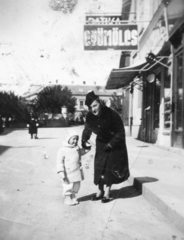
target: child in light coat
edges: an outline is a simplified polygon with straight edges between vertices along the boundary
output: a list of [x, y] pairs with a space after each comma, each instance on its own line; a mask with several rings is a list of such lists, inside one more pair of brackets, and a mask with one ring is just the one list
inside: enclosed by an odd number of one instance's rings
[[73, 131], [68, 131], [68, 133], [67, 138], [62, 147], [58, 150], [57, 157], [57, 172], [61, 177], [63, 181], [62, 182], [63, 187], [64, 203], [67, 205], [74, 205], [78, 204], [78, 202], [76, 198], [76, 194], [77, 194], [80, 188], [80, 183], [84, 178], [81, 161], [81, 156], [85, 154], [90, 150], [91, 146], [89, 146], [88, 150], [79, 147], [78, 145], [78, 141], [79, 137], [77, 133]]

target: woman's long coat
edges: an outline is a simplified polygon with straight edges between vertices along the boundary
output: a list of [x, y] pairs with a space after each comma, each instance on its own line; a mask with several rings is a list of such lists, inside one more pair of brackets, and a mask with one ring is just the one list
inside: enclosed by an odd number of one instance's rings
[[29, 123], [29, 134], [37, 134], [37, 130], [38, 126], [37, 127], [38, 123], [36, 119], [31, 119], [31, 121]]
[[[103, 180], [105, 184], [115, 184], [120, 183], [128, 179], [129, 175], [128, 157], [126, 145], [124, 125], [119, 115], [113, 110], [105, 106], [101, 108], [100, 115], [96, 116], [90, 112], [87, 113], [85, 127], [82, 134], [82, 140], [86, 141], [90, 139], [92, 132], [97, 135], [96, 140], [96, 150], [94, 166], [94, 182], [96, 185], [100, 183], [101, 177], [103, 174], [104, 178]], [[112, 150], [108, 152], [104, 151], [104, 147], [108, 142], [112, 146]]]

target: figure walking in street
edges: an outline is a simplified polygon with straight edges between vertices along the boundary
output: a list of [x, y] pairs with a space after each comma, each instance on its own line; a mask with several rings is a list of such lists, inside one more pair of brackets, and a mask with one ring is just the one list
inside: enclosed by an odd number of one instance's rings
[[0, 114], [0, 133], [2, 133], [4, 129], [3, 126], [3, 120]]
[[[102, 203], [107, 203], [110, 199], [110, 191], [112, 184], [117, 184], [122, 182], [128, 179], [129, 175], [128, 157], [126, 145], [124, 125], [119, 115], [115, 111], [108, 107], [102, 104], [98, 96], [92, 91], [87, 94], [86, 97], [85, 103], [88, 107], [89, 111], [86, 116], [86, 120], [84, 129], [82, 135], [82, 148], [88, 148], [86, 143], [90, 139], [92, 132], [97, 135], [96, 140], [96, 151], [94, 163], [94, 184], [98, 186], [98, 190], [96, 194], [92, 197], [91, 201], [101, 200]], [[104, 190], [104, 185], [106, 187]]]
[[38, 130], [37, 130], [39, 125], [38, 121], [36, 121], [38, 120], [32, 117], [31, 118], [31, 119], [29, 123], [28, 125], [27, 123], [27, 126], [29, 130], [29, 134], [31, 135], [31, 139], [33, 139], [33, 137], [36, 139], [38, 139], [37, 132], [38, 134]]
[[90, 149], [89, 147], [88, 150], [81, 148], [78, 145], [78, 141], [79, 137], [77, 133], [74, 131], [69, 131], [68, 129], [68, 132], [66, 140], [63, 144], [63, 146], [58, 150], [57, 157], [57, 173], [61, 176], [63, 189], [64, 200], [64, 204], [69, 205], [74, 205], [78, 204], [78, 202], [76, 198], [76, 194], [77, 194], [80, 188], [81, 181], [84, 180], [84, 175], [82, 167], [81, 158], [81, 156], [87, 153]]

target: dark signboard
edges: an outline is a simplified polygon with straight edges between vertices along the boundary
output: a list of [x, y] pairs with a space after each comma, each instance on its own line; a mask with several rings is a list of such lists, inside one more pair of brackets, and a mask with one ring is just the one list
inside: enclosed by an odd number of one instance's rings
[[84, 50], [117, 50], [126, 51], [137, 50], [138, 48], [138, 36], [137, 25], [131, 24], [124, 24], [115, 25], [117, 24], [105, 25], [97, 24], [95, 25], [91, 24], [87, 24], [85, 25], [84, 26]]

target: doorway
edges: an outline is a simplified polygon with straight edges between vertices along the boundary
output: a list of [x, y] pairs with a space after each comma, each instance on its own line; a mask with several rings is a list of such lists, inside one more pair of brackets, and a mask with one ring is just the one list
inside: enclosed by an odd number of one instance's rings
[[184, 148], [184, 130], [183, 132], [184, 124], [184, 113], [183, 93], [184, 85], [183, 78], [184, 74], [183, 65], [184, 64], [183, 57], [183, 49], [176, 53], [175, 52], [174, 63], [174, 78], [173, 85], [174, 89], [173, 96], [173, 129], [172, 146], [175, 147]]
[[145, 80], [144, 100], [144, 110], [143, 114], [144, 134], [144, 141], [147, 142], [151, 143], [155, 143], [157, 140], [159, 129], [160, 109], [160, 99], [161, 79], [161, 71], [154, 76], [150, 82], [146, 81]]

